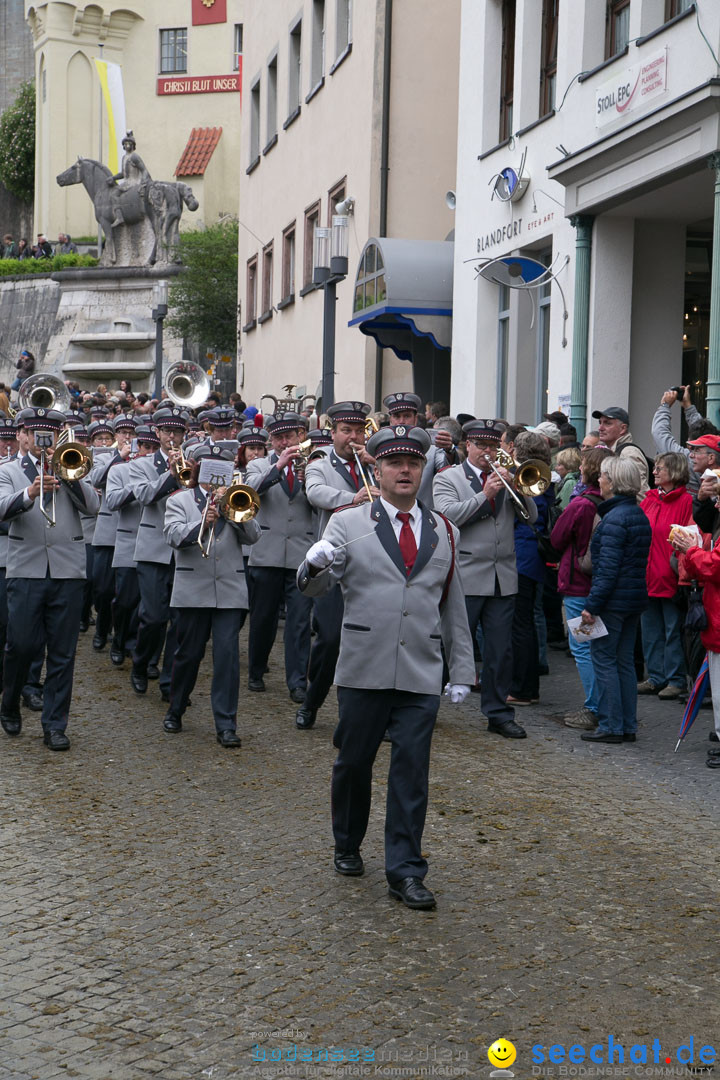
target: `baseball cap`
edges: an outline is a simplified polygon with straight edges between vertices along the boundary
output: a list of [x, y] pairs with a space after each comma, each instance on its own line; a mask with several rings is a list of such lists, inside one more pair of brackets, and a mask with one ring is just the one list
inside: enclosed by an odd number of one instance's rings
[[592, 414], [593, 418], [600, 419], [603, 417], [620, 420], [624, 424], [629, 425], [629, 417], [627, 411], [620, 407], [613, 406], [602, 410], [595, 410]]
[[695, 440], [689, 440], [687, 444], [689, 446], [702, 446], [708, 448], [716, 453], [720, 453], [720, 438], [715, 435], [707, 434]]

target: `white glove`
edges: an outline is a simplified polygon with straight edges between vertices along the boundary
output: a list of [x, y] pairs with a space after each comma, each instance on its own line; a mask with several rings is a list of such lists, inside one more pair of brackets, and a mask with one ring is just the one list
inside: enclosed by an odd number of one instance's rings
[[335, 548], [326, 539], [321, 539], [311, 546], [306, 555], [306, 561], [312, 566], [317, 569], [322, 570], [328, 567], [333, 563], [335, 556]]
[[451, 703], [455, 704], [459, 704], [463, 703], [470, 693], [470, 689], [469, 685], [448, 683], [445, 687], [444, 691], [444, 695], [450, 698]]

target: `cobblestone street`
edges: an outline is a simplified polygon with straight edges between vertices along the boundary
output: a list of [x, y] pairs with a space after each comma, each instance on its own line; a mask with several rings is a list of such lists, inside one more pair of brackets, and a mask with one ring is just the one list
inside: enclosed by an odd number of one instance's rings
[[[552, 717], [566, 704], [581, 705], [575, 666], [564, 654], [551, 653], [552, 675], [542, 681], [542, 705], [522, 712], [530, 738], [514, 743], [486, 733], [475, 694], [465, 707], [442, 706], [435, 738], [425, 845], [437, 912], [411, 912], [387, 896], [383, 871], [382, 832], [387, 745], [380, 750], [370, 831], [364, 845], [365, 877], [345, 880], [332, 871], [329, 808], [333, 706], [325, 706], [313, 731], [296, 732], [276, 649], [266, 693], [246, 696], [239, 753], [219, 748], [207, 710], [207, 678], [201, 678], [181, 736], [165, 735], [156, 682], [143, 700], [131, 692], [127, 675], [92, 653], [89, 633], [80, 644], [69, 754], [49, 754], [42, 745], [38, 718], [26, 711], [21, 739], [2, 738], [2, 948], [0, 964], [0, 1078], [69, 1077], [181, 1080], [204, 1077], [488, 1075], [487, 1045], [502, 1035], [517, 1046], [516, 1079], [532, 1076], [530, 1048], [536, 1044], [646, 1043], [716, 1045], [720, 966], [717, 941], [720, 776], [703, 765], [711, 713], [703, 711], [678, 754], [673, 753], [682, 706], [641, 698], [641, 735], [636, 745], [590, 746]], [[290, 1054], [312, 1056], [312, 1064], [271, 1061], [272, 1052]], [[317, 1060], [326, 1046], [344, 1053], [342, 1062]]]

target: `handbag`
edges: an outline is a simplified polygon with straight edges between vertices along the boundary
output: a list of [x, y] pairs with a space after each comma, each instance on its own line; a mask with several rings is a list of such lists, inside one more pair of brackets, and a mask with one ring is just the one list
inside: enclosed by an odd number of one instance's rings
[[690, 588], [687, 600], [688, 605], [685, 620], [684, 630], [701, 631], [706, 629], [708, 624], [707, 618], [707, 614], [704, 608], [702, 590], [694, 581]]

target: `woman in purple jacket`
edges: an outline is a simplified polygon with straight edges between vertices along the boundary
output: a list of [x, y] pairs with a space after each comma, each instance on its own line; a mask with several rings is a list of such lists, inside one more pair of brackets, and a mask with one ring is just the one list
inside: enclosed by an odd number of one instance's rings
[[[585, 486], [582, 493], [572, 498], [554, 526], [551, 536], [551, 544], [561, 555], [558, 571], [558, 592], [563, 595], [566, 620], [580, 616], [591, 587], [591, 578], [580, 569], [579, 560], [587, 551], [598, 505], [603, 501], [599, 486], [600, 467], [604, 458], [613, 455], [609, 449], [593, 449], [583, 453], [581, 464], [581, 480]], [[578, 642], [568, 633], [569, 648], [575, 660], [585, 694], [584, 707], [565, 716], [565, 726], [589, 730], [597, 726], [598, 699], [589, 641]]]

